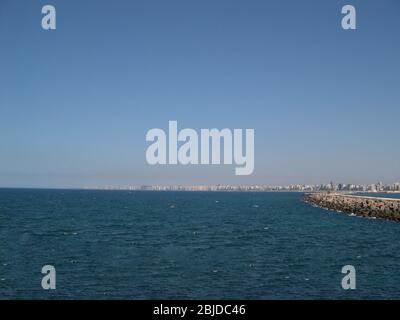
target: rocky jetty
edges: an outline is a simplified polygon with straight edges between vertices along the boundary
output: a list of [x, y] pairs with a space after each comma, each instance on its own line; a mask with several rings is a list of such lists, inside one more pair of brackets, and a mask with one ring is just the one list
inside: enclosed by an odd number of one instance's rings
[[305, 194], [304, 199], [305, 202], [314, 204], [320, 207], [346, 213], [370, 218], [375, 217], [389, 220], [400, 221], [400, 199], [383, 198], [351, 195], [347, 194], [329, 193], [308, 193], [310, 194]]

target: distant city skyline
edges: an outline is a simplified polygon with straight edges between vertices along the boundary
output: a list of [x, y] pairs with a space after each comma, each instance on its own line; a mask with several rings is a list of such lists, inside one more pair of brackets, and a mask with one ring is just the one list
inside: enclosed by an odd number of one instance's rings
[[[399, 118], [400, 30], [400, 2], [395, 0], [375, 1], [370, 0], [334, 1], [255, 0], [251, 2], [222, 0], [189, 1], [177, 0], [143, 2], [123, 0], [112, 1], [51, 1], [57, 11], [57, 30], [42, 30], [41, 23], [43, 1], [2, 0], [0, 4], [0, 113], [0, 187], [83, 188], [89, 186], [172, 185], [271, 185], [322, 184], [328, 181], [350, 181], [357, 185], [380, 181], [388, 185], [400, 180]], [[251, 128], [255, 130], [254, 174], [247, 176], [234, 176], [234, 165], [183, 166], [179, 165], [151, 166], [146, 161], [146, 132], [154, 127], [166, 130], [170, 120], [178, 121], [179, 129], [223, 128]], [[357, 10], [357, 30], [341, 29], [341, 7], [351, 3]]]
[[313, 185], [308, 184], [278, 185], [267, 185], [263, 184], [249, 185], [231, 185], [227, 184], [205, 185], [150, 185], [110, 186], [96, 186], [86, 187], [82, 189], [107, 190], [120, 190], [143, 191], [261, 191], [298, 191], [302, 192], [309, 191], [337, 191], [360, 192], [400, 192], [400, 182], [385, 184], [381, 182], [363, 185], [347, 183], [333, 183], [332, 181], [329, 183]]

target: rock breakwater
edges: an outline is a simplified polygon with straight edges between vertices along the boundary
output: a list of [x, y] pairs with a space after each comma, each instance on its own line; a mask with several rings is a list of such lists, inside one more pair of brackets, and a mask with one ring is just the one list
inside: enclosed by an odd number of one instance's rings
[[374, 217], [379, 218], [396, 221], [400, 222], [400, 199], [396, 199], [361, 196], [333, 193], [310, 193], [304, 195], [304, 200], [305, 202], [314, 204], [320, 207], [333, 210], [370, 218]]

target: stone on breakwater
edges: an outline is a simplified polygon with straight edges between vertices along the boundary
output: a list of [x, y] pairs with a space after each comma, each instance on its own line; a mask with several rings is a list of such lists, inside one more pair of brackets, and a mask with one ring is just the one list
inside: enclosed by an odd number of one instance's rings
[[304, 195], [304, 201], [314, 204], [321, 207], [365, 217], [375, 217], [389, 220], [400, 221], [400, 199], [379, 198], [359, 196], [345, 194], [331, 193], [310, 193]]

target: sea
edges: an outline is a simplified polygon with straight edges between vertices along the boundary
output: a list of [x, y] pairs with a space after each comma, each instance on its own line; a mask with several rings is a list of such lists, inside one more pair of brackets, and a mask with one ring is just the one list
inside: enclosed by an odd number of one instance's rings
[[[400, 224], [390, 221], [363, 218], [326, 210], [302, 202], [302, 192], [172, 192], [15, 189], [0, 189], [0, 299], [255, 299], [400, 299]], [[342, 285], [342, 268], [347, 265], [354, 266], [356, 273], [356, 290], [343, 290]], [[54, 266], [56, 273], [56, 290], [42, 289], [42, 268], [46, 265]]]

